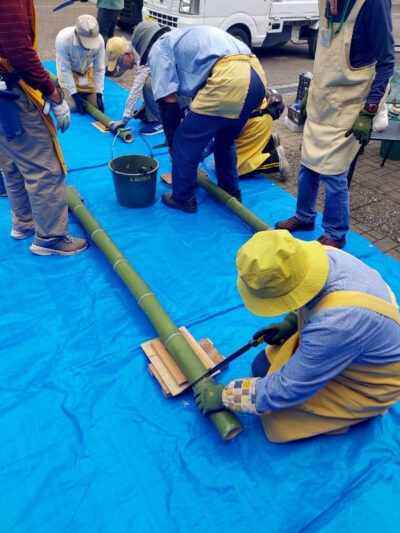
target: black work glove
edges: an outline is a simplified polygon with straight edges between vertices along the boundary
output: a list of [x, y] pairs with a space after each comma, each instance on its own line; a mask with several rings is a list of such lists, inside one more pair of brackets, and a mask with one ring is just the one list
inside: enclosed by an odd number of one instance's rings
[[78, 93], [74, 93], [72, 96], [75, 102], [77, 112], [81, 114], [81, 115], [85, 114], [85, 110], [83, 106], [83, 101], [79, 94]]
[[258, 340], [261, 336], [267, 344], [274, 345], [281, 345], [298, 330], [297, 314], [293, 312], [290, 312], [281, 323], [276, 323], [269, 326], [265, 328], [260, 329], [253, 335], [253, 339]]
[[307, 107], [308, 94], [308, 90], [306, 90], [305, 94], [302, 100], [301, 99], [299, 114], [300, 112], [300, 118], [305, 122], [307, 118], [307, 111], [306, 107]]
[[278, 92], [274, 90], [268, 90], [266, 94], [267, 100], [268, 100], [268, 104], [265, 111], [272, 116], [273, 120], [278, 120], [285, 108], [285, 106], [283, 102], [282, 95]]
[[104, 112], [104, 102], [102, 93], [96, 93], [96, 98], [97, 108], [102, 112]]
[[179, 106], [178, 102], [169, 103], [161, 99], [158, 102], [161, 120], [162, 122], [167, 143], [169, 147], [172, 147], [173, 140], [174, 134], [176, 130], [180, 124], [181, 118], [180, 106]]
[[140, 120], [145, 121], [147, 120], [145, 107], [144, 104], [141, 104], [141, 106], [133, 111], [132, 117], [136, 120]]

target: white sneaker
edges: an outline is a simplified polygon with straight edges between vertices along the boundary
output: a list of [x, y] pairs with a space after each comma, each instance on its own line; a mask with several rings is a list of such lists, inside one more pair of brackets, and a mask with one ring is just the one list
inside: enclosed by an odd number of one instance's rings
[[275, 148], [279, 158], [279, 167], [280, 181], [285, 182], [291, 175], [291, 170], [290, 165], [285, 155], [283, 146], [279, 145]]
[[18, 240], [22, 240], [27, 238], [31, 236], [35, 233], [35, 229], [33, 228], [25, 231], [22, 231], [14, 229], [11, 230], [10, 235], [13, 239]]

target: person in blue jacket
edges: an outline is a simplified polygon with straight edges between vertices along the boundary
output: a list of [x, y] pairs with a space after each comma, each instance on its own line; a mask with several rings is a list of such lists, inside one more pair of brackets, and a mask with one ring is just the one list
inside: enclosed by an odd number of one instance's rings
[[[152, 91], [157, 102], [172, 160], [172, 175], [173, 191], [162, 194], [162, 201], [166, 206], [190, 213], [197, 212], [197, 202], [194, 194], [197, 176], [197, 167], [208, 144], [214, 139], [214, 154], [218, 186], [241, 201], [241, 193], [238, 182], [237, 159], [235, 141], [252, 112], [260, 107], [266, 92], [266, 79], [260, 63], [247, 46], [220, 29], [207, 26], [198, 26], [168, 31], [149, 21], [143, 21], [135, 29], [132, 36], [132, 44], [141, 58], [142, 65], [148, 62], [152, 77]], [[190, 110], [182, 120], [177, 94], [192, 99]]]

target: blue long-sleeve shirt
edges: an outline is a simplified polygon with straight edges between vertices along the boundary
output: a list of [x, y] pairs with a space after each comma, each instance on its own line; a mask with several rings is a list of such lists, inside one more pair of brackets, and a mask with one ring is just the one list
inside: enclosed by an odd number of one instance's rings
[[[393, 74], [395, 62], [391, 15], [391, 0], [366, 0], [356, 20], [354, 28], [350, 51], [350, 62], [352, 67], [357, 68], [366, 66], [376, 62], [376, 73], [369, 93], [366, 100], [366, 104], [378, 104], [385, 92], [389, 81]], [[338, 0], [338, 14], [331, 17], [335, 24], [339, 24], [346, 0]], [[350, 0], [346, 15], [346, 19], [357, 0]], [[327, 1], [325, 15], [328, 19], [329, 14]]]
[[[338, 307], [319, 311], [310, 317], [301, 333], [301, 344], [288, 362], [276, 372], [259, 380], [256, 387], [256, 407], [258, 412], [290, 407], [301, 403], [311, 397], [329, 381], [336, 376], [351, 363], [366, 365], [381, 365], [400, 361], [400, 327], [394, 320], [369, 310], [356, 307]], [[328, 251], [329, 265], [329, 274], [325, 285], [318, 295], [304, 307], [310, 310], [328, 293], [343, 290], [363, 292], [391, 302], [387, 286], [379, 273], [351, 255], [338, 251]]]

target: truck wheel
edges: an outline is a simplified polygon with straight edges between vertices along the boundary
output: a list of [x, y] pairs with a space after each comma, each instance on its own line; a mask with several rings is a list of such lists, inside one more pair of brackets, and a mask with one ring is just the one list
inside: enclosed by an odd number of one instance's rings
[[315, 57], [316, 48], [318, 40], [318, 30], [311, 30], [309, 35], [308, 38], [308, 47], [309, 55], [311, 59], [314, 59]]
[[251, 48], [251, 44], [250, 39], [246, 31], [242, 28], [233, 26], [227, 30], [227, 34], [228, 33], [237, 39], [241, 41], [246, 44], [249, 48]]

